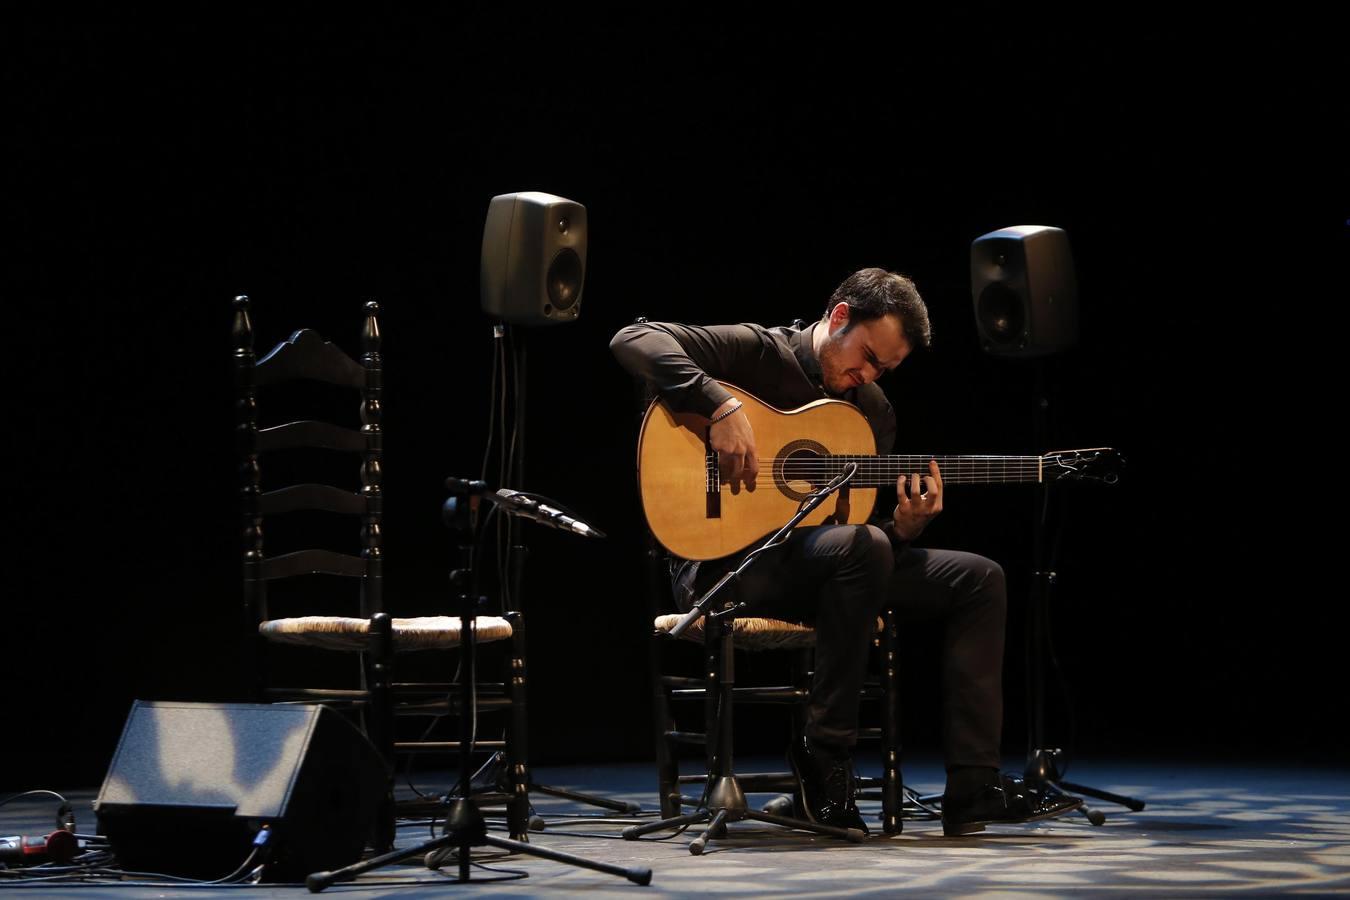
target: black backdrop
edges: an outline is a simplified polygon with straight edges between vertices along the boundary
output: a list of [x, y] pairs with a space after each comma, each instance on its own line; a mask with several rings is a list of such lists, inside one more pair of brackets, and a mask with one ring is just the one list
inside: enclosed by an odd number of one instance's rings
[[[132, 698], [236, 698], [238, 557], [229, 346], [230, 297], [251, 294], [261, 349], [306, 324], [355, 351], [362, 300], [379, 298], [385, 337], [388, 597], [398, 611], [429, 612], [442, 602], [450, 548], [438, 518], [444, 475], [476, 473], [485, 441], [492, 323], [477, 309], [477, 260], [484, 212], [495, 193], [548, 190], [587, 205], [592, 237], [581, 321], [531, 333], [528, 487], [567, 502], [614, 536], [604, 543], [534, 532], [530, 579], [533, 744], [537, 760], [643, 758], [649, 751], [630, 384], [606, 352], [608, 337], [634, 317], [777, 322], [817, 315], [834, 284], [855, 268], [877, 264], [911, 274], [929, 302], [938, 343], [887, 380], [907, 451], [1032, 452], [1030, 367], [986, 357], [977, 349], [967, 272], [970, 240], [1005, 224], [1053, 224], [1069, 231], [1081, 283], [1082, 345], [1052, 362], [1055, 446], [1117, 445], [1129, 456], [1128, 478], [1119, 488], [1070, 490], [1054, 633], [1078, 707], [1077, 747], [1086, 754], [1215, 753], [1319, 759], [1345, 753], [1339, 718], [1341, 596], [1328, 534], [1337, 521], [1314, 424], [1334, 416], [1333, 351], [1321, 344], [1344, 297], [1346, 190], [1330, 135], [1346, 111], [1317, 75], [1316, 22], [1021, 21], [972, 13], [939, 23], [832, 19], [815, 26], [673, 18], [593, 24], [452, 12], [332, 20], [317, 8], [250, 13], [222, 6], [168, 18], [139, 12], [14, 20], [6, 65], [11, 228], [6, 296], [10, 462], [4, 676], [10, 694], [4, 779], [15, 787], [88, 783], [100, 778]], [[953, 491], [925, 542], [985, 552], [1006, 564], [1012, 587], [1006, 752], [1014, 764], [1022, 751], [1021, 628], [1033, 494], [1015, 488]], [[918, 631], [906, 664], [908, 744], [936, 749], [933, 634]]]

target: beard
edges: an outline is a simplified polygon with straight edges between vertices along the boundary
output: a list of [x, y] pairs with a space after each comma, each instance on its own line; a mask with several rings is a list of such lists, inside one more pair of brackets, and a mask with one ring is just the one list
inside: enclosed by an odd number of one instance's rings
[[840, 350], [838, 343], [839, 337], [847, 329], [841, 329], [836, 335], [826, 335], [821, 345], [818, 359], [821, 370], [822, 385], [827, 393], [833, 396], [841, 396], [855, 386], [852, 379], [847, 376], [839, 360]]

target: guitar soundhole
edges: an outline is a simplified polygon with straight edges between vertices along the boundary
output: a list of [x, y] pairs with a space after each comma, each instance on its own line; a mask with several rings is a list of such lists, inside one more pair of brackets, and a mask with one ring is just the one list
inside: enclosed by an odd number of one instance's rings
[[803, 439], [791, 443], [782, 448], [775, 456], [773, 471], [774, 484], [780, 492], [796, 501], [802, 500], [821, 485], [829, 481], [831, 475], [823, 458], [830, 456], [827, 448], [815, 441]]

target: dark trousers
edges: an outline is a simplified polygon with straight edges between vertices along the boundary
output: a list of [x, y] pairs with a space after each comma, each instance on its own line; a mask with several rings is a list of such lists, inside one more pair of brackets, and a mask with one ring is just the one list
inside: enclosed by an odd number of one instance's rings
[[[859, 698], [877, 617], [891, 603], [900, 623], [939, 619], [944, 629], [942, 652], [943, 742], [946, 765], [999, 766], [1002, 719], [1002, 673], [1006, 611], [1005, 574], [997, 563], [970, 553], [907, 547], [895, 552], [885, 534], [877, 527], [844, 525], [797, 529], [785, 546], [772, 551], [745, 574], [739, 590], [750, 605], [747, 613], [809, 623], [817, 629], [815, 671], [807, 715], [807, 735], [815, 741], [848, 748], [856, 744]], [[700, 572], [677, 572], [676, 591], [682, 606], [717, 579], [726, 565], [705, 564]]]

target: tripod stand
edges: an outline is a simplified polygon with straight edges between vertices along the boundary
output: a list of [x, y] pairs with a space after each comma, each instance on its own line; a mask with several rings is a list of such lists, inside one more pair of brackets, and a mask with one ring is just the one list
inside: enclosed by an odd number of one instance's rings
[[652, 872], [647, 867], [627, 868], [488, 834], [485, 820], [471, 797], [473, 727], [472, 714], [476, 675], [476, 645], [474, 624], [478, 602], [474, 569], [478, 506], [487, 487], [484, 482], [453, 478], [446, 481], [453, 494], [444, 505], [445, 521], [459, 539], [460, 566], [450, 576], [460, 602], [463, 666], [459, 687], [460, 741], [459, 795], [450, 805], [441, 836], [410, 848], [393, 851], [333, 872], [316, 872], [305, 878], [309, 891], [317, 893], [337, 882], [353, 880], [361, 874], [409, 858], [424, 856], [427, 868], [438, 869], [457, 851], [459, 883], [470, 882], [471, 848], [489, 846], [535, 856], [623, 877], [638, 885], [650, 884]]
[[[1047, 553], [1049, 486], [1043, 482], [1041, 486], [1040, 509], [1033, 523], [1033, 578], [1029, 599], [1026, 638], [1027, 680], [1028, 748], [1024, 779], [1027, 785], [1042, 792], [1081, 794], [1139, 811], [1146, 807], [1143, 801], [1063, 780], [1059, 767], [1062, 750], [1045, 746], [1045, 661], [1049, 651], [1049, 611], [1052, 590], [1057, 580], [1054, 555]], [[1049, 404], [1044, 360], [1037, 360], [1035, 374], [1034, 433], [1039, 446], [1043, 446], [1048, 430], [1046, 420]], [[1105, 816], [1100, 811], [1083, 806], [1079, 809], [1095, 827], [1104, 824]]]
[[668, 632], [669, 639], [677, 638], [701, 618], [708, 618], [704, 642], [710, 653], [706, 670], [716, 687], [715, 714], [710, 719], [711, 733], [707, 738], [713, 750], [707, 771], [704, 794], [698, 811], [628, 828], [621, 833], [625, 839], [634, 840], [653, 832], [706, 823], [708, 827], [689, 844], [690, 854], [701, 855], [710, 840], [726, 834], [726, 824], [747, 819], [839, 838], [859, 844], [865, 837], [859, 829], [828, 826], [751, 809], [734, 771], [733, 756], [733, 714], [735, 686], [733, 628], [735, 616], [747, 605], [742, 600], [711, 613], [715, 599], [767, 551], [782, 544], [795, 526], [830, 495], [845, 485], [857, 473], [857, 464], [849, 463], [846, 471], [819, 491], [807, 497], [791, 520], [745, 557], [737, 568], [727, 573], [695, 603], [688, 613]]

